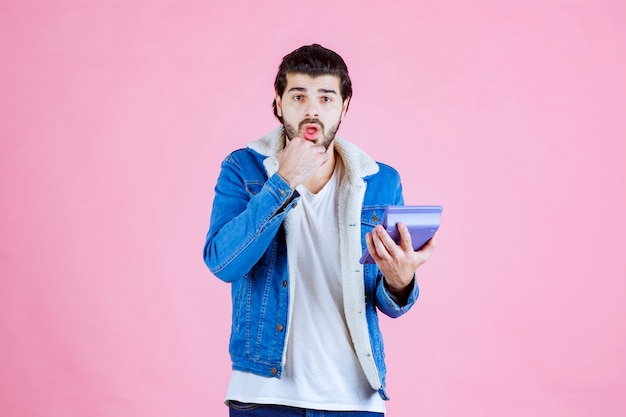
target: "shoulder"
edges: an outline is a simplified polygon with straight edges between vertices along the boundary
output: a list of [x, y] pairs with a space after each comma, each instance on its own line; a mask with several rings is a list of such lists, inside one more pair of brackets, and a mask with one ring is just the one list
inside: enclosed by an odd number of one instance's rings
[[241, 177], [245, 179], [256, 178], [265, 178], [265, 171], [263, 162], [267, 158], [248, 148], [241, 148], [233, 151], [224, 158], [221, 164], [221, 168], [222, 176], [232, 176]]
[[366, 191], [363, 203], [364, 207], [378, 206], [395, 205], [402, 204], [403, 200], [402, 193], [402, 185], [400, 175], [398, 171], [390, 165], [380, 162], [376, 162], [379, 168], [378, 172], [362, 179], [366, 182]]
[[377, 164], [379, 168], [379, 172], [378, 173], [379, 175], [388, 176], [395, 176], [399, 177], [399, 172], [392, 166], [382, 162], [376, 161], [376, 165]]
[[249, 148], [239, 148], [229, 153], [224, 159], [224, 163], [228, 163], [239, 164], [244, 161], [248, 161], [252, 159], [259, 159], [260, 155]]
[[367, 182], [378, 181], [388, 182], [393, 181], [400, 181], [400, 175], [398, 171], [392, 166], [382, 162], [376, 161], [376, 165], [378, 166], [378, 171], [371, 175], [364, 178]]

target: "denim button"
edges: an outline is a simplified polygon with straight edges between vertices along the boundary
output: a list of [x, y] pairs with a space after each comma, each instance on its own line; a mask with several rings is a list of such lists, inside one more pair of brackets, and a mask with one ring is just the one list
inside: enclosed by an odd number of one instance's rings
[[287, 280], [283, 280], [282, 282], [282, 286], [285, 287], [287, 287]]
[[282, 332], [284, 328], [285, 327], [281, 324], [278, 324], [276, 327], [277, 331]]
[[272, 375], [277, 375], [278, 371], [276, 368], [272, 368], [271, 371]]

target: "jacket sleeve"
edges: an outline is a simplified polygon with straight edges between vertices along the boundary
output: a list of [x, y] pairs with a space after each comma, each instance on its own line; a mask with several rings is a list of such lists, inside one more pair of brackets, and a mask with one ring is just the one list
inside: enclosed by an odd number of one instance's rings
[[413, 286], [406, 303], [402, 305], [398, 303], [398, 301], [389, 291], [384, 283], [383, 279], [379, 280], [377, 285], [376, 292], [377, 305], [378, 309], [386, 315], [392, 318], [396, 318], [408, 312], [415, 303], [419, 295], [419, 289], [414, 275], [414, 277], [411, 285]]
[[227, 282], [232, 282], [245, 276], [268, 248], [276, 234], [286, 214], [294, 204], [297, 192], [293, 191], [282, 177], [276, 173], [265, 181], [245, 182], [241, 172], [240, 163], [249, 163], [250, 161], [239, 161], [231, 154], [222, 164], [215, 189], [215, 194], [211, 216], [211, 221], [204, 248], [204, 261], [214, 275]]
[[[404, 314], [410, 310], [416, 302], [419, 295], [419, 290], [415, 274], [411, 284], [413, 287], [405, 304], [399, 304], [397, 299], [389, 291], [385, 284], [383, 274], [378, 269], [376, 284], [376, 304], [379, 310], [384, 314], [392, 318], [396, 318]], [[402, 185], [400, 177], [397, 171], [393, 170], [395, 177], [395, 187], [393, 187], [393, 197], [391, 197], [394, 205], [404, 205], [404, 199], [402, 189]]]

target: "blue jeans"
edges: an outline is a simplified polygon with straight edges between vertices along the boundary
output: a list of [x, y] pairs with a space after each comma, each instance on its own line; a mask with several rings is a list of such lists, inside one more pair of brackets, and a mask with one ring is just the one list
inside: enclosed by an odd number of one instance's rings
[[229, 417], [384, 417], [383, 413], [359, 411], [327, 411], [311, 410], [286, 406], [274, 405], [243, 403], [231, 400], [228, 404], [230, 409]]

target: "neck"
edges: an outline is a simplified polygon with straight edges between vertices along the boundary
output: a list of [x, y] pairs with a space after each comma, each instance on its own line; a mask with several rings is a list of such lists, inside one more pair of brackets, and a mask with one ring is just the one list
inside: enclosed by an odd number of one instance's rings
[[334, 150], [334, 148], [331, 143], [331, 145], [327, 151], [329, 154], [329, 159], [321, 166], [317, 169], [313, 175], [306, 180], [303, 184], [307, 189], [313, 193], [317, 193], [323, 188], [333, 175], [335, 169], [336, 157]]

